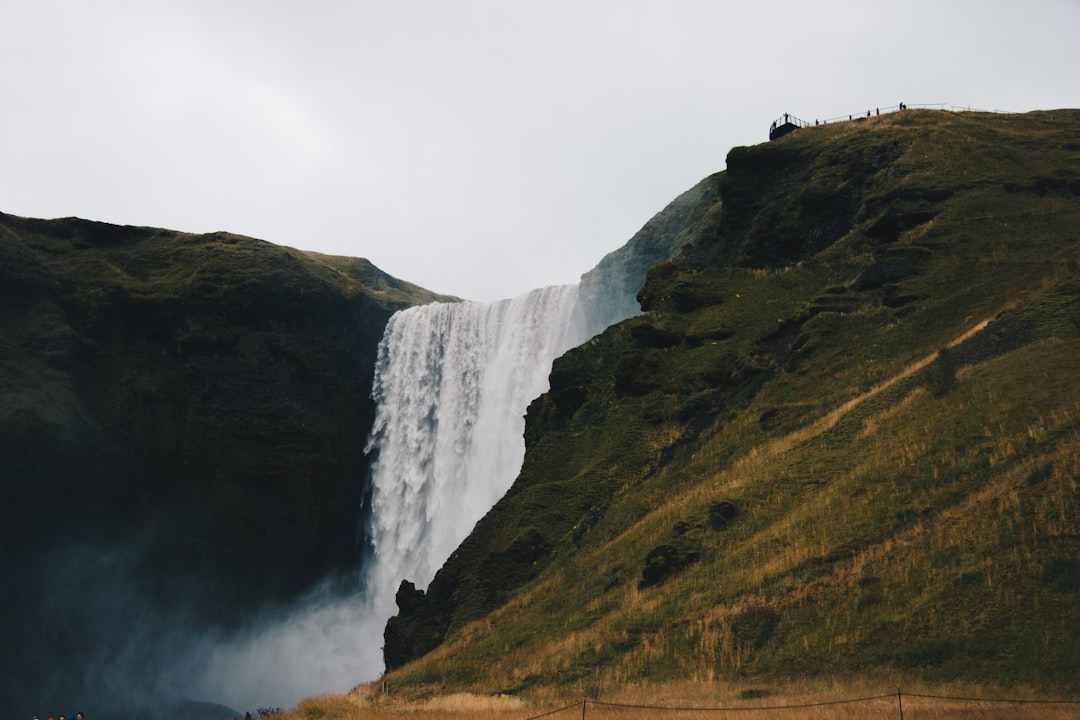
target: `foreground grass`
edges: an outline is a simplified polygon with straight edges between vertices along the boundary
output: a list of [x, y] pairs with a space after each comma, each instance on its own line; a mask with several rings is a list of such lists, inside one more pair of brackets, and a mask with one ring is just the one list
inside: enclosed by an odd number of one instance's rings
[[[527, 720], [540, 717], [635, 720], [639, 718], [661, 718], [665, 720], [701, 720], [736, 716], [758, 719], [845, 720], [851, 718], [899, 718], [936, 720], [1000, 718], [1061, 720], [1080, 717], [1080, 702], [1060, 697], [1046, 698], [1024, 688], [1001, 689], [965, 684], [929, 685], [908, 679], [893, 677], [874, 682], [858, 679], [839, 684], [820, 680], [796, 682], [768, 688], [721, 683], [674, 683], [630, 686], [609, 692], [593, 687], [589, 699], [544, 692], [533, 698], [454, 693], [423, 698], [382, 693], [377, 686], [362, 686], [347, 695], [308, 698], [290, 712], [277, 716], [283, 720], [367, 720], [376, 718], [405, 717], [415, 720], [454, 718], [462, 720]], [[898, 696], [897, 684], [904, 686]]]

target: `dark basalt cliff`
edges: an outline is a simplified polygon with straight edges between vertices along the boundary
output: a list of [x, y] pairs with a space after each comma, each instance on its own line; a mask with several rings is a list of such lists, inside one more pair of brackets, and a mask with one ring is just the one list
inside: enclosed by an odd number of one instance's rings
[[645, 315], [622, 322], [555, 361], [550, 390], [528, 408], [525, 464], [512, 488], [456, 550], [424, 592], [404, 583], [385, 635], [385, 659], [398, 688], [434, 682], [479, 692], [525, 692], [527, 688], [694, 678], [775, 678], [830, 673], [899, 672], [935, 678], [1076, 687], [1059, 668], [1075, 666], [1080, 582], [1077, 385], [1080, 332], [1080, 113], [1071, 110], [1015, 116], [906, 111], [863, 121], [800, 130], [774, 142], [729, 152], [726, 170], [696, 186], [702, 204], [671, 230], [688, 241], [678, 259], [655, 266], [638, 296]]
[[594, 268], [582, 275], [579, 285], [579, 309], [585, 316], [581, 319], [586, 330], [583, 336], [592, 337], [614, 323], [641, 312], [637, 296], [651, 268], [676, 257], [683, 246], [691, 241], [702, 225], [714, 221], [711, 215], [718, 209], [719, 187], [718, 176], [710, 176], [680, 195], [654, 216], [623, 246], [607, 254]]
[[342, 576], [355, 583], [366, 460], [362, 449], [374, 415], [370, 391], [377, 344], [389, 315], [404, 306], [438, 299], [434, 294], [386, 275], [364, 260], [323, 256], [224, 233], [194, 235], [70, 219], [46, 221], [0, 215], [0, 581], [5, 687], [41, 687], [49, 666], [92, 655], [92, 617], [77, 615], [85, 608], [133, 591], [163, 613], [185, 614], [194, 623], [227, 627], [256, 608], [293, 598], [327, 577]]

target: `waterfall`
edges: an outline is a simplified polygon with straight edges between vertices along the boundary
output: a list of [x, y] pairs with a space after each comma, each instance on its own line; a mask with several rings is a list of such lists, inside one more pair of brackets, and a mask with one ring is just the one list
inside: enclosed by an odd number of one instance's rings
[[524, 415], [529, 402], [546, 391], [552, 360], [582, 340], [574, 319], [578, 286], [558, 286], [534, 290], [515, 299], [489, 303], [442, 303], [413, 307], [394, 314], [388, 324], [379, 347], [373, 391], [378, 409], [367, 449], [374, 454], [369, 534], [373, 552], [366, 568], [366, 589], [373, 612], [384, 620], [394, 613], [393, 595], [404, 578], [423, 588], [476, 523], [509, 488], [519, 472], [524, 455]]
[[[516, 478], [524, 458], [524, 415], [530, 401], [546, 391], [553, 359], [610, 325], [640, 312], [636, 298], [650, 268], [675, 256], [684, 241], [682, 229], [694, 226], [719, 199], [719, 184], [713, 175], [678, 197], [647, 223], [625, 246], [607, 255], [574, 286], [556, 286], [532, 291], [514, 299], [485, 304], [470, 302], [435, 304], [404, 309], [391, 317], [379, 347], [372, 393], [378, 409], [366, 450], [373, 457], [368, 535], [372, 550], [363, 570], [366, 605], [364, 652], [378, 652], [383, 624], [396, 611], [394, 597], [402, 580], [409, 580], [422, 590], [479, 519], [504, 495]], [[381, 664], [381, 657], [367, 664]]]

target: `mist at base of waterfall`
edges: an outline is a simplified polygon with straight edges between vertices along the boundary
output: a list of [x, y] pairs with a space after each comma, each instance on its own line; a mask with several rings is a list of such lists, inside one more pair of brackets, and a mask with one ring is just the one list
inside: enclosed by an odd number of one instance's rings
[[[262, 709], [289, 708], [307, 696], [346, 692], [360, 683], [377, 679], [383, 671], [382, 635], [387, 619], [395, 613], [394, 594], [403, 579], [425, 588], [443, 562], [515, 480], [524, 457], [524, 415], [529, 403], [547, 389], [553, 360], [632, 308], [601, 307], [602, 322], [583, 308], [577, 286], [555, 286], [496, 303], [444, 303], [410, 308], [392, 316], [381, 342], [374, 387], [378, 415], [366, 447], [372, 459], [370, 506], [366, 531], [367, 554], [360, 578], [330, 580], [288, 606], [265, 608], [227, 631], [192, 616], [182, 595], [165, 607], [146, 598], [137, 588], [138, 548], [79, 548], [43, 565], [30, 595], [41, 597], [42, 639], [77, 637], [76, 645], [49, 666], [30, 668], [6, 690], [18, 708], [42, 717], [79, 712], [120, 720], [145, 717], [223, 720]], [[222, 587], [221, 593], [243, 593], [244, 587]]]

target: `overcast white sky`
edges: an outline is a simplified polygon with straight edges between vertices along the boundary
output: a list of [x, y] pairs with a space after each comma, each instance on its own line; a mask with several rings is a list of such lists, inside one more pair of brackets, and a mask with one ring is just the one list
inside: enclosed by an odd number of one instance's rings
[[481, 301], [509, 297], [543, 285], [574, 282], [607, 252], [620, 246], [671, 199], [711, 172], [721, 170], [730, 147], [765, 141], [770, 121], [787, 111], [806, 119], [832, 117], [907, 101], [1015, 111], [1079, 106], [1080, 0], [845, 2], [826, 0], [730, 2], [695, 0], [385, 0], [0, 0], [0, 211], [31, 217], [69, 216], [195, 232], [226, 230], [304, 249], [367, 258], [389, 273], [431, 289]]

